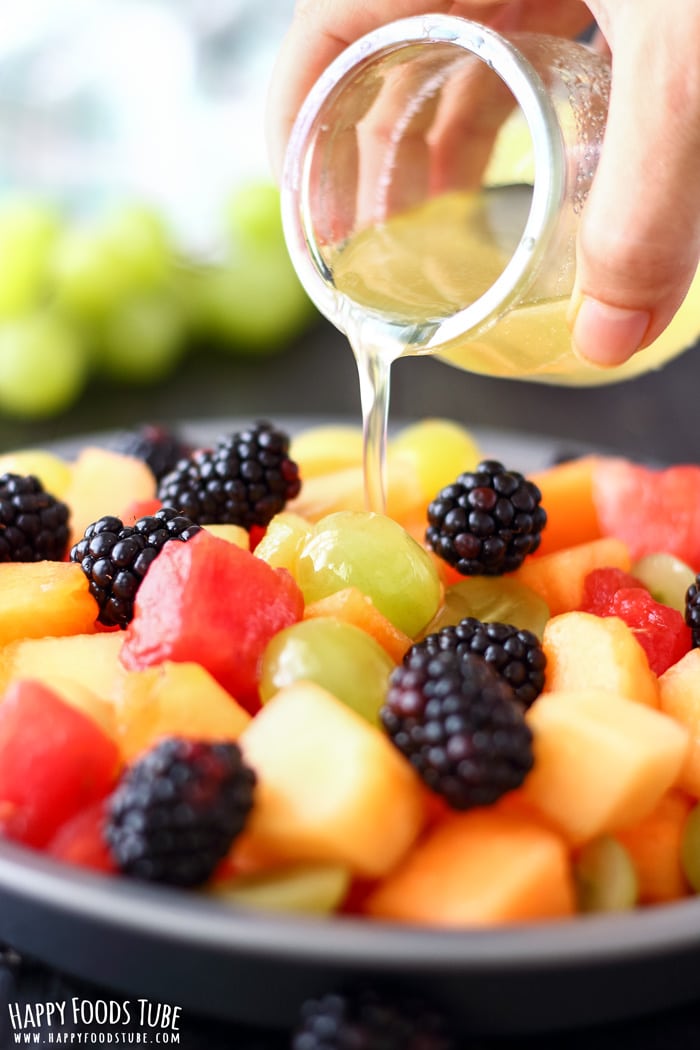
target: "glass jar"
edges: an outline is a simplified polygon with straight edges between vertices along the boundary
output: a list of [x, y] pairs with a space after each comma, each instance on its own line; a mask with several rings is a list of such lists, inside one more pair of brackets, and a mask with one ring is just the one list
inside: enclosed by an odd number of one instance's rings
[[653, 368], [686, 348], [698, 335], [700, 311], [700, 280], [697, 276], [683, 306], [663, 336], [620, 368], [607, 370], [583, 363], [573, 352], [566, 317], [575, 274], [576, 236], [599, 156], [606, 121], [610, 83], [610, 63], [585, 44], [539, 34], [513, 33], [507, 38], [489, 28], [455, 16], [425, 15], [392, 22], [356, 41], [329, 66], [306, 97], [291, 134], [283, 178], [283, 213], [288, 246], [301, 281], [318, 308], [355, 343], [370, 341], [392, 359], [405, 354], [433, 354], [465, 370], [492, 375], [578, 385], [616, 381]]

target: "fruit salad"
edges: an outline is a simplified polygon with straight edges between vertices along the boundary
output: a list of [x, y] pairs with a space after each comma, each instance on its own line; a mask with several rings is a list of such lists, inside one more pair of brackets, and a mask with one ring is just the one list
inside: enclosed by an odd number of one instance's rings
[[551, 920], [658, 905], [700, 892], [700, 465], [652, 469], [619, 457], [585, 455], [524, 476], [515, 465], [490, 458], [464, 426], [431, 418], [402, 428], [389, 442], [387, 514], [365, 512], [360, 428], [318, 425], [290, 436], [272, 422], [254, 422], [201, 449], [154, 425], [109, 447], [90, 445], [69, 461], [47, 450], [24, 450], [0, 456], [0, 835], [64, 862], [107, 875], [184, 887], [242, 907], [456, 928]]

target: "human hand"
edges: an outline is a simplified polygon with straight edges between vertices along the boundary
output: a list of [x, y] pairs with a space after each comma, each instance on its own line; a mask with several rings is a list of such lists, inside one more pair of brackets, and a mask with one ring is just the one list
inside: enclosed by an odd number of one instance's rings
[[662, 24], [655, 0], [540, 0], [473, 0], [469, 2], [425, 4], [425, 0], [379, 0], [371, 5], [339, 0], [300, 0], [271, 84], [268, 127], [272, 160], [279, 173], [290, 128], [305, 95], [325, 67], [354, 39], [394, 18], [439, 11], [478, 20], [504, 32], [518, 28], [573, 37], [595, 18], [613, 55], [613, 85], [604, 147], [580, 228], [576, 283], [569, 309], [575, 347], [581, 355], [600, 365], [618, 365], [659, 336], [679, 307], [698, 266], [700, 254], [700, 195], [693, 174], [700, 158], [700, 79], [695, 73], [700, 30], [699, 0], [667, 0]]

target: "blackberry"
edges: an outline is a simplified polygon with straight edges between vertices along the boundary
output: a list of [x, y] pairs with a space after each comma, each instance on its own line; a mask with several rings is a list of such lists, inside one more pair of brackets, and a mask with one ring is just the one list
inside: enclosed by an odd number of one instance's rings
[[292, 1050], [452, 1050], [455, 1046], [444, 1019], [439, 1013], [415, 997], [389, 995], [373, 989], [361, 988], [345, 993], [329, 993], [317, 999], [306, 1000], [301, 1009], [300, 1022], [293, 1035], [291, 1045]]
[[690, 628], [692, 637], [692, 644], [694, 648], [700, 648], [700, 573], [695, 578], [694, 583], [690, 585], [686, 593], [685, 606], [685, 619], [686, 625]]
[[456, 651], [460, 656], [470, 652], [483, 656], [486, 661], [497, 670], [512, 688], [517, 698], [525, 707], [529, 707], [544, 688], [546, 656], [538, 638], [532, 632], [499, 622], [483, 622], [473, 617], [466, 617], [455, 626], [446, 626], [439, 631], [426, 637], [412, 648], [434, 655], [445, 650]]
[[69, 509], [67, 505], [45, 491], [41, 482], [33, 475], [23, 476], [12, 473], [5, 473], [0, 476], [0, 562], [34, 562], [44, 560], [62, 560], [66, 552], [69, 534]]
[[473, 471], [461, 474], [454, 483], [442, 489], [428, 507], [427, 543], [438, 555], [464, 575], [498, 575], [516, 570], [528, 555], [538, 549], [547, 514], [540, 505], [541, 494], [537, 486], [515, 471], [508, 470], [497, 460], [484, 460]]
[[452, 649], [433, 653], [416, 645], [409, 650], [402, 664], [392, 672], [385, 703], [380, 712], [381, 723], [396, 747], [407, 757], [428, 786], [446, 799], [451, 807], [458, 810], [491, 804], [507, 792], [520, 786], [533, 764], [532, 736], [514, 692], [497, 670], [481, 656], [471, 652], [460, 653]]
[[113, 450], [139, 459], [147, 464], [158, 481], [174, 469], [181, 460], [191, 455], [193, 449], [174, 429], [158, 424], [145, 424], [136, 429], [118, 434], [111, 446]]
[[213, 743], [170, 737], [164, 739], [128, 768], [107, 803], [104, 836], [113, 858], [123, 873], [140, 879], [184, 887], [200, 885], [207, 881], [244, 826], [253, 803], [255, 775], [244, 763], [240, 749], [236, 743]]
[[159, 498], [166, 504], [178, 507], [182, 513], [201, 524], [214, 523], [236, 524], [249, 529], [255, 525], [264, 526], [299, 493], [301, 486], [297, 464], [289, 458], [289, 436], [269, 423], [261, 421], [244, 430], [220, 439], [213, 450], [198, 450], [162, 479], [158, 493]]
[[125, 526], [120, 518], [106, 515], [88, 526], [83, 537], [70, 551], [71, 560], [79, 563], [89, 581], [89, 588], [99, 607], [98, 620], [105, 625], [125, 628], [133, 618], [135, 598], [139, 587], [150, 565], [166, 543], [172, 540], [187, 541], [200, 530], [200, 526], [168, 507], [163, 507], [154, 514], [138, 519], [133, 526]]

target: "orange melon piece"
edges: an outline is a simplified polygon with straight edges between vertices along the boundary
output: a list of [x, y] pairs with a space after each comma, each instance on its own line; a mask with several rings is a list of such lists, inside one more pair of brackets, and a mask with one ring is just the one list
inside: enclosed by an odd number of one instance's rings
[[238, 739], [245, 757], [258, 776], [255, 804], [246, 830], [250, 848], [289, 861], [315, 861], [345, 864], [353, 874], [374, 877], [386, 874], [402, 859], [421, 831], [425, 819], [424, 788], [412, 768], [382, 733], [317, 684], [302, 680], [283, 688], [263, 707]]
[[428, 924], [443, 927], [488, 926], [521, 921], [551, 919], [573, 915], [575, 908], [575, 896], [569, 850], [563, 838], [537, 822], [489, 807], [449, 816], [418, 844], [403, 863], [370, 894], [364, 906], [367, 914], [378, 919]]
[[602, 690], [588, 690], [542, 693], [527, 712], [526, 718], [534, 736], [534, 766], [523, 784], [524, 794], [577, 844], [637, 823], [647, 817], [678, 778], [688, 748], [688, 732], [668, 716], [643, 704]]
[[332, 617], [350, 623], [371, 635], [398, 665], [412, 643], [411, 638], [391, 623], [376, 607], [370, 598], [355, 587], [348, 587], [313, 602], [306, 606], [303, 618]]
[[655, 707], [659, 707], [659, 688], [656, 676], [651, 669], [645, 652], [629, 626], [617, 617], [601, 617], [585, 612], [571, 611], [552, 618], [547, 622], [543, 633], [542, 644], [547, 660], [545, 676], [545, 690], [550, 692], [593, 688], [606, 689], [615, 694]]
[[87, 579], [79, 564], [72, 562], [41, 561], [33, 563], [0, 563], [0, 646], [18, 639], [81, 634], [94, 631], [99, 610], [96, 601], [89, 592]]
[[109, 699], [113, 694], [119, 680], [127, 674], [118, 657], [123, 643], [123, 632], [116, 632], [23, 639], [12, 642], [0, 649], [0, 692], [4, 692], [11, 680], [22, 678], [33, 678], [51, 685], [55, 677], [80, 683], [103, 699]]
[[547, 522], [537, 556], [598, 539], [602, 535], [593, 495], [593, 478], [597, 456], [585, 456], [549, 468], [540, 472], [529, 475], [529, 479], [537, 485], [542, 494], [542, 505], [547, 514]]
[[687, 728], [690, 738], [689, 748], [678, 782], [679, 786], [697, 799], [700, 798], [700, 649], [693, 648], [659, 677], [659, 706], [662, 711]]
[[202, 666], [194, 663], [178, 663], [167, 661], [160, 665], [143, 671], [128, 672], [119, 682], [114, 696], [118, 736], [123, 755], [129, 762], [163, 737], [173, 735], [209, 740], [236, 740], [250, 721], [250, 716], [215, 680]]
[[631, 567], [631, 559], [627, 546], [620, 540], [608, 537], [594, 540], [537, 557], [528, 558], [512, 576], [541, 595], [549, 608], [552, 616], [579, 608], [582, 602], [585, 577], [595, 568], [614, 567], [629, 571]]
[[627, 850], [633, 862], [637, 874], [640, 902], [648, 904], [665, 902], [681, 899], [690, 894], [690, 887], [681, 862], [681, 845], [686, 820], [695, 803], [686, 793], [673, 789], [663, 796], [652, 812], [636, 825], [618, 832], [616, 837]]
[[121, 515], [126, 508], [135, 501], [153, 500], [156, 496], [156, 480], [150, 468], [139, 459], [95, 446], [86, 446], [80, 452], [73, 466], [70, 482], [63, 498], [71, 510], [71, 542], [75, 543], [81, 538], [87, 526], [106, 514]]

